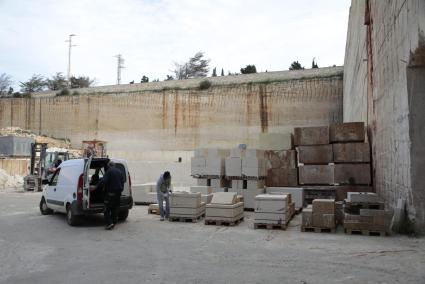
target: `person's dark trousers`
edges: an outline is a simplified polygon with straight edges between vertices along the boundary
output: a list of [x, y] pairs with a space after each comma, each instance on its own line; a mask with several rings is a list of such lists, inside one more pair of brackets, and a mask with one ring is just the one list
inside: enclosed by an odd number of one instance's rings
[[118, 194], [108, 193], [106, 197], [105, 198], [105, 208], [104, 213], [105, 225], [107, 226], [112, 224], [116, 224], [118, 220], [118, 216], [120, 201], [120, 195]]

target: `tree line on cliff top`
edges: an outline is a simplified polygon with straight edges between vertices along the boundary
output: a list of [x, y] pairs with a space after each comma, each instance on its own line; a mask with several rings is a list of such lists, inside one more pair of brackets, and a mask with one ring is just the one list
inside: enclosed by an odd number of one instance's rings
[[[95, 79], [85, 76], [72, 76], [69, 81], [65, 77], [60, 71], [50, 78], [46, 78], [38, 74], [34, 74], [31, 78], [24, 82], [19, 82], [20, 92], [15, 92], [12, 86], [13, 82], [10, 75], [4, 73], [0, 74], [0, 97], [25, 97], [32, 93], [38, 92], [46, 90], [59, 91], [57, 95], [71, 95], [69, 89], [75, 89], [89, 87], [95, 85]], [[188, 61], [181, 63], [174, 62], [174, 68], [170, 70], [172, 74], [166, 75], [165, 81], [207, 77], [210, 70], [210, 59], [205, 58], [204, 52], [200, 51], [193, 56], [189, 58]], [[250, 64], [240, 68], [240, 73], [231, 73], [229, 70], [227, 75], [252, 74], [257, 72], [255, 64]], [[301, 70], [306, 69], [297, 61], [293, 61], [288, 70]], [[143, 75], [139, 83], [145, 83], [149, 82], [149, 76]], [[211, 77], [217, 77], [217, 68], [213, 67]], [[204, 82], [200, 89], [205, 89], [212, 85]], [[313, 57], [312, 68], [319, 68]], [[225, 76], [223, 67], [219, 76]], [[160, 79], [156, 79], [151, 82], [158, 82]], [[75, 90], [73, 94], [79, 94]], [[135, 83], [132, 80], [130, 84]]]

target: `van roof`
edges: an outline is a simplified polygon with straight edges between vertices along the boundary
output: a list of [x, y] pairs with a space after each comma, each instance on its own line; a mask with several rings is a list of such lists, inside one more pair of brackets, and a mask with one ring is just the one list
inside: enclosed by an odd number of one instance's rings
[[[67, 160], [63, 162], [62, 162], [60, 166], [67, 166], [80, 165], [84, 165], [84, 161], [87, 159], [79, 158], [81, 159], [73, 159]], [[125, 160], [119, 159], [109, 159], [115, 162], [126, 164]], [[93, 158], [92, 160], [94, 161], [99, 160], [107, 160], [107, 158]]]

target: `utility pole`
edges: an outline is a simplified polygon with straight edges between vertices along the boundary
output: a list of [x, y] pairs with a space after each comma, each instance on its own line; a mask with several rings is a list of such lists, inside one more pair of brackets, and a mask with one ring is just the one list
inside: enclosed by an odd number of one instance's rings
[[123, 64], [124, 64], [124, 59], [123, 59], [121, 54], [119, 54], [114, 57], [117, 57], [117, 84], [118, 86], [121, 82], [121, 69], [125, 68]]
[[70, 86], [71, 82], [70, 83], [71, 73], [71, 48], [76, 46], [77, 45], [72, 45], [72, 37], [77, 36], [74, 34], [70, 34], [69, 36], [69, 40], [64, 41], [69, 43], [68, 50], [68, 67], [67, 74], [68, 86]]

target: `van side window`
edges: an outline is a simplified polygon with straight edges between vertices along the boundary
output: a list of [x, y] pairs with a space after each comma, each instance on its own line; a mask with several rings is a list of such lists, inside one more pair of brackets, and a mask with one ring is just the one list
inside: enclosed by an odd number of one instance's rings
[[48, 185], [52, 186], [56, 186], [58, 181], [59, 174], [61, 169], [59, 167], [59, 170], [58, 168], [52, 177], [50, 181], [50, 184]]

